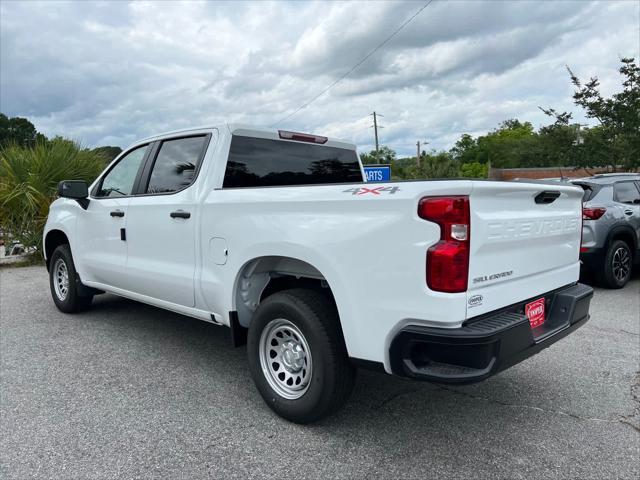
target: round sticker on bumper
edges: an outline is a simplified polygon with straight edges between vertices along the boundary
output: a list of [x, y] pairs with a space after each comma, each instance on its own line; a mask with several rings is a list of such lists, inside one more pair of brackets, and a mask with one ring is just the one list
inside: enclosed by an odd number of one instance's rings
[[468, 299], [468, 303], [469, 307], [476, 307], [482, 305], [483, 301], [483, 296], [481, 295], [474, 295]]

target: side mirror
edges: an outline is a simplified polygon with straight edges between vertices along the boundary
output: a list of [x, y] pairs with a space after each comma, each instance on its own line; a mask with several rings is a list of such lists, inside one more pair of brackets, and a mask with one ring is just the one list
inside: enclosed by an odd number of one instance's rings
[[88, 195], [89, 195], [87, 182], [78, 180], [65, 180], [58, 183], [58, 194], [60, 197], [74, 199], [78, 202], [83, 209], [86, 209], [89, 203]]
[[80, 199], [88, 197], [88, 186], [85, 181], [77, 180], [67, 180], [59, 182], [58, 187], [58, 195], [65, 198]]

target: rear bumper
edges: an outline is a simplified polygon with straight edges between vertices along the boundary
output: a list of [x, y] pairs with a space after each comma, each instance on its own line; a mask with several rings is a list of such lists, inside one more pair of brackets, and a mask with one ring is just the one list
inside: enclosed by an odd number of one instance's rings
[[[499, 311], [468, 320], [460, 329], [446, 329], [418, 326], [409, 326], [400, 331], [393, 340], [390, 347], [390, 360], [392, 372], [401, 376], [440, 383], [474, 383], [485, 379], [531, 356], [569, 334], [587, 322], [589, 315], [589, 304], [594, 292], [592, 288], [582, 284], [575, 284], [528, 300]], [[544, 325], [532, 330], [524, 311], [524, 304], [544, 296], [547, 316]]]

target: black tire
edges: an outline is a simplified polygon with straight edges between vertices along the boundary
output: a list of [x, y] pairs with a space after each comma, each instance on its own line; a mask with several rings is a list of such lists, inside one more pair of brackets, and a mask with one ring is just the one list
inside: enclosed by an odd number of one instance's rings
[[609, 247], [605, 256], [603, 281], [604, 286], [615, 289], [623, 288], [630, 278], [633, 264], [632, 252], [627, 243], [621, 240], [614, 240]]
[[[69, 245], [64, 244], [57, 247], [54, 251], [51, 256], [49, 267], [50, 290], [54, 302], [57, 308], [63, 312], [68, 313], [75, 313], [87, 309], [91, 304], [94, 295], [84, 296], [79, 295], [80, 281], [76, 271]], [[68, 279], [66, 290], [58, 283], [57, 287], [58, 278], [66, 268]]]
[[[321, 293], [307, 289], [292, 289], [276, 293], [265, 299], [259, 306], [253, 317], [248, 331], [247, 348], [249, 367], [256, 386], [267, 405], [279, 415], [292, 422], [303, 424], [316, 421], [338, 410], [344, 403], [353, 389], [355, 381], [355, 370], [348, 357], [336, 309], [332, 301]], [[299, 398], [286, 398], [269, 383], [274, 383], [274, 378], [269, 379], [269, 367], [262, 369], [260, 345], [264, 331], [266, 336], [273, 327], [283, 320], [293, 325], [302, 335], [302, 339], [308, 347], [312, 364], [306, 388]], [[283, 345], [277, 345], [282, 353]], [[271, 364], [272, 360], [266, 359], [267, 364]], [[286, 368], [283, 362], [280, 368]], [[277, 347], [266, 347], [273, 350]], [[273, 360], [280, 360], [280, 356]]]

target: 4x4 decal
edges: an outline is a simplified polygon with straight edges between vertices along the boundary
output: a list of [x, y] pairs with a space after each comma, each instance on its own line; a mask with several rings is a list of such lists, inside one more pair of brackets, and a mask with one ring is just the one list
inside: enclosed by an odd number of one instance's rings
[[364, 195], [369, 194], [376, 195], [380, 195], [383, 193], [393, 194], [400, 190], [400, 188], [396, 186], [390, 187], [386, 187], [378, 186], [380, 187], [369, 188], [367, 187], [351, 188], [343, 191], [343, 193], [350, 193], [353, 195]]

